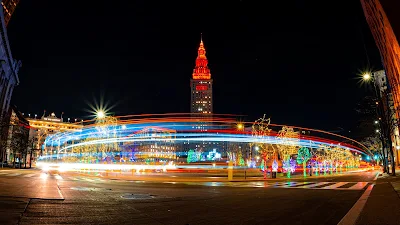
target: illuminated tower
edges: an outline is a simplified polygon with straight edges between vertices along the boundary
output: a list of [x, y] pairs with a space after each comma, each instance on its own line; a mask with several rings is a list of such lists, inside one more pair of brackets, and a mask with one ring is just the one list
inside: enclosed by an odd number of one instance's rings
[[212, 81], [210, 71], [207, 65], [208, 61], [206, 57], [206, 53], [202, 39], [201, 40], [200, 45], [198, 49], [198, 55], [196, 59], [196, 64], [192, 75], [191, 84], [191, 113], [195, 113], [210, 114], [213, 112], [212, 87]]
[[4, 18], [6, 26], [7, 26], [12, 15], [15, 10], [16, 7], [19, 2], [19, 0], [2, 0], [1, 4], [3, 8], [4, 16]]

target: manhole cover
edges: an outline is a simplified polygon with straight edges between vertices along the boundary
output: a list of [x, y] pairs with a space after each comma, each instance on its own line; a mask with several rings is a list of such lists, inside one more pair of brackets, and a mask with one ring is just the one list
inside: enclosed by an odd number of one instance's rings
[[74, 190], [85, 191], [108, 191], [112, 189], [101, 188], [97, 188], [83, 187], [72, 187], [70, 188]]
[[121, 197], [125, 199], [130, 199], [139, 200], [152, 199], [156, 197], [154, 195], [146, 194], [128, 194], [121, 196]]

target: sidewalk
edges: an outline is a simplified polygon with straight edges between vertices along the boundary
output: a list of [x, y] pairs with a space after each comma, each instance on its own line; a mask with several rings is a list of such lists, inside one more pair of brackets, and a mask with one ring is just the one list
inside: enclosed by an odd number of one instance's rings
[[[400, 176], [398, 175], [394, 177], [386, 174], [379, 177], [369, 196], [365, 205], [357, 220], [356, 225], [364, 225], [366, 224], [371, 225], [400, 225]], [[399, 175], [400, 171], [396, 171]]]

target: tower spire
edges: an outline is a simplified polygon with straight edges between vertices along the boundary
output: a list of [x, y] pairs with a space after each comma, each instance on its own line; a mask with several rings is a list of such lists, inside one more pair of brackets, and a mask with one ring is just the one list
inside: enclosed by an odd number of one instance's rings
[[196, 65], [194, 69], [192, 77], [194, 78], [192, 79], [211, 79], [211, 76], [210, 71], [208, 67], [208, 60], [206, 56], [206, 52], [202, 38], [202, 32], [201, 34], [201, 38], [200, 45], [198, 49], [198, 55], [196, 59]]

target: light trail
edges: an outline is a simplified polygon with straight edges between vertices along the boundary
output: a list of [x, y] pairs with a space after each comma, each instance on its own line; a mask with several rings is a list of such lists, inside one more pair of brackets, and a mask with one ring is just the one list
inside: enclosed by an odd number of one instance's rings
[[[238, 120], [231, 118], [224, 118], [230, 114], [221, 114], [210, 117], [196, 118], [182, 114], [144, 114], [130, 116], [108, 117], [97, 121], [93, 120], [85, 121], [86, 125], [81, 130], [66, 132], [62, 132], [50, 135], [46, 139], [43, 148], [44, 155], [39, 158], [39, 162], [45, 169], [57, 165], [64, 170], [79, 170], [83, 169], [104, 170], [149, 170], [194, 169], [226, 169], [228, 165], [184, 165], [174, 166], [179, 157], [181, 163], [189, 157], [189, 149], [195, 149], [200, 148], [199, 154], [210, 153], [206, 156], [202, 155], [196, 157], [207, 157], [211, 154], [219, 154], [219, 162], [226, 163], [233, 158], [232, 154], [238, 154], [238, 147], [245, 151], [255, 152], [243, 164], [253, 168], [261, 163], [260, 159], [263, 153], [259, 152], [258, 146], [264, 146], [268, 144], [273, 150], [280, 146], [296, 146], [296, 148], [306, 147], [317, 151], [332, 152], [331, 156], [321, 154], [312, 158], [316, 168], [340, 167], [345, 165], [344, 161], [350, 161], [349, 156], [353, 161], [349, 164], [354, 165], [355, 153], [367, 155], [365, 146], [347, 137], [319, 130], [299, 127], [290, 127], [302, 131], [308, 131], [307, 135], [299, 132], [298, 137], [293, 138], [287, 137], [283, 139], [279, 137], [278, 132], [283, 125], [269, 124], [271, 128], [269, 132], [260, 136], [254, 136], [251, 127], [247, 128], [243, 125], [241, 129], [237, 129]], [[206, 161], [210, 164], [210, 158], [200, 161]], [[145, 162], [149, 157], [153, 161]], [[236, 164], [234, 168], [242, 168]], [[241, 121], [240, 124], [249, 124]], [[203, 151], [200, 146], [204, 147]]]

